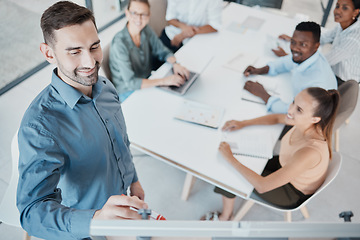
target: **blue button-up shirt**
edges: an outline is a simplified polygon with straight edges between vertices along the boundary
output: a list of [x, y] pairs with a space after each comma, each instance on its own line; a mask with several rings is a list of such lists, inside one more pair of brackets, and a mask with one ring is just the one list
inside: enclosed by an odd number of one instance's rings
[[[323, 88], [327, 90], [332, 89], [337, 89], [337, 85], [336, 78], [329, 64], [324, 56], [318, 51], [303, 62], [299, 64], [295, 63], [292, 59], [292, 55], [290, 54], [286, 56], [280, 58], [275, 61], [268, 64], [269, 68], [268, 74], [273, 76], [282, 73], [287, 72], [291, 72], [291, 83], [294, 97], [300, 92], [305, 89], [309, 87], [319, 87]], [[277, 97], [271, 96], [266, 104], [267, 110], [276, 113], [287, 113], [290, 103], [284, 103], [281, 99]]]
[[20, 156], [19, 161], [19, 179], [17, 195], [17, 205], [21, 215], [20, 220], [24, 229], [31, 235], [47, 239], [76, 239], [89, 237], [89, 230], [90, 222], [96, 210], [101, 209], [111, 195], [125, 194], [130, 184], [138, 180], [132, 159], [122, 111], [117, 93], [111, 82], [103, 77], [99, 77], [98, 81], [93, 87], [91, 99], [67, 84], [57, 77], [55, 68], [52, 78], [52, 82], [36, 97], [27, 110], [21, 123], [18, 136]]

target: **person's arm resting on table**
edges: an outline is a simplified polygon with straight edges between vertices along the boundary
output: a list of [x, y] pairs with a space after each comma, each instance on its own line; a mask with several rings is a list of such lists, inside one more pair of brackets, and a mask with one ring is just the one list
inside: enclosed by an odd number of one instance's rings
[[[288, 55], [288, 53], [286, 53], [286, 52], [282, 47], [278, 46], [276, 49], [272, 49], [272, 50], [276, 56], [280, 57]], [[285, 34], [280, 34], [278, 38], [286, 41], [290, 41], [291, 39], [291, 37]]]
[[[248, 91], [256, 96], [260, 97], [265, 103], [267, 103], [269, 98], [272, 96], [268, 94], [268, 92], [264, 89], [263, 85], [257, 82], [249, 81], [247, 81], [244, 86], [244, 89]], [[243, 74], [247, 77], [250, 75], [258, 75], [267, 74], [269, 70], [269, 66], [267, 66], [267, 65], [261, 68], [256, 68], [250, 65], [245, 70]]]
[[284, 114], [269, 114], [271, 115], [266, 115], [261, 117], [247, 120], [240, 121], [234, 120], [227, 121], [222, 128], [222, 131], [233, 131], [241, 129], [248, 126], [257, 125], [270, 125], [281, 124], [285, 124], [285, 119], [286, 115]]
[[[184, 39], [193, 37], [197, 34], [204, 34], [208, 33], [217, 32], [221, 25], [221, 19], [222, 1], [217, 0], [212, 2], [209, 6], [206, 13], [207, 15], [208, 23], [204, 25], [200, 26], [195, 26], [189, 25], [176, 19], [176, 17], [171, 19], [167, 21], [169, 25], [172, 25], [176, 27], [181, 29], [181, 33], [175, 35], [173, 39], [171, 40], [171, 44], [175, 46], [179, 46]], [[167, 14], [167, 18], [172, 16], [176, 16], [176, 14], [169, 11]], [[175, 10], [176, 8], [173, 2], [168, 3], [173, 5], [167, 8]]]
[[[239, 162], [232, 154], [229, 144], [223, 141], [218, 148], [223, 157], [243, 175], [255, 188], [260, 194], [274, 189], [284, 185], [290, 182], [305, 170], [313, 167], [314, 163], [318, 162], [319, 156], [318, 152], [311, 148], [304, 148], [295, 153], [291, 161], [283, 167], [268, 176], [264, 177], [256, 173]], [[248, 126], [257, 125], [264, 125], [285, 124], [286, 114], [272, 114], [253, 119], [241, 121], [232, 120], [225, 123], [222, 129], [224, 131], [234, 131]]]

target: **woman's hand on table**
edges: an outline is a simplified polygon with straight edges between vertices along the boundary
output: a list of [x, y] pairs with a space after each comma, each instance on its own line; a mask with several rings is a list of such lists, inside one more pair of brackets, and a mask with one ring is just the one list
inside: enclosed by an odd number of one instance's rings
[[243, 122], [245, 121], [229, 120], [231, 121], [227, 121], [222, 128], [222, 131], [234, 131], [242, 128], [246, 126], [247, 125]]
[[226, 142], [221, 142], [219, 146], [219, 151], [224, 158], [229, 162], [231, 163], [233, 159], [236, 159], [233, 156], [233, 154], [231, 150], [230, 145]]

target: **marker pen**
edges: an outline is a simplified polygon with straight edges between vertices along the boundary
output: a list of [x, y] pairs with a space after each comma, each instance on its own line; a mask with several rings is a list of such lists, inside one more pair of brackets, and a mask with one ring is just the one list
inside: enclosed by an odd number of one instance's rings
[[156, 220], [166, 220], [166, 218], [153, 210], [151, 210], [151, 214], [150, 217]]
[[[166, 220], [166, 218], [160, 214], [154, 211], [155, 210], [149, 210], [151, 211], [150, 218], [156, 220]], [[130, 211], [131, 210], [138, 212], [143, 209], [137, 209], [133, 207], [130, 207]]]

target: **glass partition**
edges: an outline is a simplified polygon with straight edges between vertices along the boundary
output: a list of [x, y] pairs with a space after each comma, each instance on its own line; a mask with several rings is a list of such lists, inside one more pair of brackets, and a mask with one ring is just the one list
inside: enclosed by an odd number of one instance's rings
[[[0, 44], [3, 48], [0, 52], [1, 65], [0, 72], [0, 95], [4, 93], [44, 67], [47, 63], [39, 50], [39, 45], [43, 40], [42, 33], [40, 27], [40, 19], [42, 14], [46, 9], [58, 0], [0, 0], [0, 27], [1, 31], [0, 38]], [[129, 0], [73, 0], [73, 2], [93, 10], [97, 23], [98, 29], [103, 30], [114, 22], [120, 19]]]

